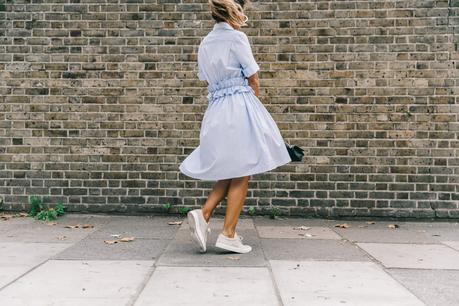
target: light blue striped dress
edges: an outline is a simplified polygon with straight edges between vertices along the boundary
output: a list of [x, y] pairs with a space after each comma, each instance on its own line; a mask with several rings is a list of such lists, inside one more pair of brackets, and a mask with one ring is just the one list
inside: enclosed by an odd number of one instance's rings
[[198, 79], [208, 81], [208, 105], [202, 120], [199, 138], [201, 143], [183, 161], [179, 167], [180, 171], [187, 176], [203, 180], [217, 180], [233, 178], [265, 172], [290, 162], [290, 158], [282, 136], [274, 120], [262, 103], [255, 95], [254, 91], [248, 84], [247, 78], [259, 70], [259, 66], [254, 58], [248, 38], [244, 32], [235, 29], [228, 23], [219, 21], [201, 42], [198, 51]]

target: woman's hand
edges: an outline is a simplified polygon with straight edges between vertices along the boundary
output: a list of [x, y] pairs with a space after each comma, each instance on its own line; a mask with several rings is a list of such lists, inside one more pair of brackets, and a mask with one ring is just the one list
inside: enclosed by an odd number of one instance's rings
[[255, 92], [255, 94], [258, 98], [259, 96], [259, 79], [258, 72], [248, 77], [248, 83], [252, 88]]

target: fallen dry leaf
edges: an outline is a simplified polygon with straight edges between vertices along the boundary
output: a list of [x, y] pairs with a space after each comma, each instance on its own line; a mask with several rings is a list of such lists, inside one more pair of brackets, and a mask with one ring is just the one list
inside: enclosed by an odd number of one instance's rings
[[6, 214], [2, 213], [0, 216], [0, 219], [4, 220], [8, 220], [12, 218], [13, 216], [14, 215]]
[[118, 243], [118, 240], [105, 240], [104, 243], [109, 244], [109, 245]]
[[64, 227], [67, 228], [73, 229], [80, 228], [87, 229], [90, 228], [94, 228], [94, 225], [88, 224], [80, 225], [82, 224], [77, 224], [75, 225], [68, 225]]
[[57, 225], [57, 222], [46, 222], [46, 225], [50, 226], [54, 226]]
[[5, 221], [10, 219], [12, 218], [23, 217], [27, 217], [29, 216], [28, 213], [23, 212], [17, 213], [12, 214], [3, 212], [4, 213], [0, 213], [0, 219]]
[[65, 240], [68, 238], [64, 235], [60, 236], [58, 236], [57, 239], [60, 240]]
[[377, 222], [373, 221], [368, 221], [365, 223], [370, 224], [374, 224]]
[[336, 224], [335, 227], [344, 228], [348, 228], [351, 226], [346, 223], [342, 223], [344, 224]]
[[235, 260], [240, 260], [240, 257], [233, 256], [229, 256], [225, 258], [228, 258], [226, 259]]
[[181, 225], [183, 221], [171, 221], [167, 223], [169, 224], [167, 225]]
[[399, 225], [395, 224], [390, 224], [389, 223], [388, 228], [394, 229], [399, 228]]
[[[136, 237], [122, 237], [124, 238], [113, 240], [105, 240], [103, 241], [107, 244], [115, 244], [121, 242], [130, 242], [136, 239], [134, 238]], [[118, 237], [121, 235], [111, 235], [112, 237], [114, 236], [118, 236]]]

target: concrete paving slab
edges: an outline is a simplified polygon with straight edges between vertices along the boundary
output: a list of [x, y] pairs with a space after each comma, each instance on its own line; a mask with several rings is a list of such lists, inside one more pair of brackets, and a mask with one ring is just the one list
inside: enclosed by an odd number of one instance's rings
[[114, 216], [106, 221], [103, 226], [99, 226], [95, 231], [91, 233], [90, 237], [94, 238], [113, 239], [110, 235], [133, 236], [137, 238], [158, 239], [173, 239], [174, 236], [179, 227], [175, 225], [168, 225], [168, 221], [176, 221], [180, 219], [173, 217], [163, 217], [129, 216]]
[[0, 289], [16, 279], [30, 270], [34, 268], [34, 265], [29, 265], [26, 264], [22, 265], [6, 266], [0, 265]]
[[447, 245], [456, 250], [459, 251], [459, 241], [442, 241], [442, 243]]
[[359, 246], [383, 264], [386, 268], [400, 268], [423, 269], [459, 269], [459, 252], [456, 251], [447, 246], [438, 244], [401, 244], [379, 243], [356, 243]]
[[351, 241], [356, 242], [367, 242], [390, 243], [436, 243], [436, 240], [431, 237], [431, 236], [420, 230], [395, 229], [383, 228], [376, 229], [362, 228], [336, 228], [335, 231], [340, 235], [345, 238]]
[[19, 228], [15, 230], [11, 230], [0, 236], [0, 242], [10, 242], [21, 241], [27, 243], [64, 243], [64, 244], [77, 242], [87, 237], [90, 233], [94, 231], [93, 229], [69, 229], [61, 227], [53, 226], [43, 225], [24, 228]]
[[[64, 259], [99, 260], [152, 260], [157, 258], [165, 249], [170, 240], [142, 239], [136, 239], [130, 242], [121, 242], [114, 244], [108, 244], [104, 243], [104, 239], [92, 238], [86, 238], [60, 253], [54, 256], [53, 259]], [[113, 238], [108, 240], [114, 240]]]
[[417, 228], [428, 229], [426, 228], [435, 229], [450, 229], [454, 228], [459, 229], [459, 223], [458, 221], [448, 220], [440, 221], [442, 220], [436, 220], [434, 221], [411, 221], [399, 222], [397, 223], [404, 226], [402, 227], [409, 228]]
[[216, 267], [157, 267], [153, 275], [140, 295], [134, 306], [161, 306], [206, 305], [232, 306], [237, 305], [266, 306], [275, 306], [279, 305], [268, 269], [264, 268]]
[[424, 232], [427, 236], [436, 241], [443, 241], [447, 240], [452, 241], [459, 241], [459, 222], [406, 222], [403, 226], [403, 228], [408, 229], [418, 230], [420, 232]]
[[453, 228], [435, 228], [431, 229], [426, 229], [426, 232], [432, 237], [439, 241], [459, 241], [459, 229]]
[[0, 288], [7, 284], [36, 266], [42, 263], [55, 254], [60, 252], [69, 247], [71, 244], [32, 243], [12, 242], [2, 242], [0, 245]]
[[267, 259], [286, 260], [301, 260], [305, 259], [322, 260], [344, 260], [365, 261], [370, 259], [366, 254], [356, 246], [345, 240], [338, 240], [300, 239], [261, 239], [262, 246]]
[[[123, 262], [134, 260], [157, 260], [157, 268], [174, 268], [178, 270], [202, 266], [222, 268], [227, 267], [237, 267], [242, 269], [267, 268], [269, 264], [265, 259], [303, 261], [314, 260], [332, 263], [346, 261], [372, 262], [373, 258], [351, 240], [363, 245], [383, 244], [378, 252], [401, 265], [408, 261], [408, 269], [386, 268], [386, 273], [396, 271], [395, 281], [417, 295], [429, 305], [457, 305], [457, 266], [450, 267], [459, 261], [454, 254], [459, 253], [459, 228], [457, 224], [444, 222], [418, 222], [378, 221], [374, 224], [367, 224], [365, 220], [354, 220], [350, 221], [296, 218], [273, 220], [266, 217], [242, 218], [237, 231], [255, 250], [248, 254], [225, 253], [213, 246], [223, 224], [223, 217], [217, 216], [211, 220], [212, 233], [208, 245], [209, 253], [201, 254], [190, 238], [186, 218], [175, 216], [140, 216], [68, 214], [58, 219], [58, 225], [50, 227], [31, 218], [17, 218], [0, 222], [0, 245], [9, 244], [9, 250], [0, 247], [0, 288], [6, 285], [5, 290], [41, 268], [40, 264], [50, 258], [80, 261], [81, 258], [91, 261], [117, 260]], [[34, 297], [33, 304], [19, 295], [15, 297], [0, 297], [0, 304], [10, 306], [54, 305], [59, 306], [92, 305], [132, 305], [133, 301], [128, 296], [100, 297], [57, 296], [50, 301], [45, 295]], [[308, 231], [321, 229], [320, 236], [303, 238], [294, 236], [293, 228], [298, 226], [312, 227]], [[113, 245], [104, 244], [103, 240], [113, 239], [112, 234], [137, 237], [133, 242]], [[436, 245], [442, 247], [429, 252], [421, 248], [406, 250], [400, 242], [424, 246]], [[64, 229], [65, 225], [79, 224], [86, 223], [95, 225], [95, 229]], [[339, 229], [334, 225], [348, 222], [351, 228]], [[394, 230], [388, 229], [386, 225], [396, 223], [401, 227]], [[336, 305], [335, 300], [323, 298], [320, 302], [331, 302], [327, 305]], [[64, 232], [70, 233], [65, 241], [57, 238]], [[168, 221], [183, 221], [182, 225], [168, 225]], [[53, 276], [43, 272], [39, 275], [45, 280]], [[90, 273], [93, 278], [106, 277], [97, 273]], [[33, 257], [41, 255], [39, 250], [45, 251], [40, 260]], [[19, 245], [25, 244], [22, 248], [12, 247], [15, 243]], [[49, 253], [51, 246], [60, 247]], [[5, 237], [4, 233], [13, 233], [12, 237]], [[63, 276], [67, 274], [66, 269], [60, 269]], [[337, 232], [342, 233], [347, 238], [340, 238]], [[267, 238], [263, 237], [286, 237], [282, 238]], [[303, 280], [314, 279], [309, 276]], [[47, 246], [40, 249], [38, 245]], [[310, 303], [306, 305], [323, 305]]]
[[254, 216], [252, 219], [256, 227], [257, 226], [289, 226], [293, 227], [302, 226], [320, 226], [331, 227], [340, 222], [340, 221], [328, 219], [320, 219], [298, 218], [293, 218], [281, 217], [274, 219], [264, 216]]
[[[71, 215], [65, 215], [54, 221], [56, 225], [48, 225], [47, 222], [36, 220], [32, 218], [20, 218], [25, 220], [23, 224], [18, 224], [8, 230], [2, 235], [0, 237], [0, 242], [13, 242], [17, 241], [28, 242], [59, 243], [74, 243], [84, 238], [102, 226], [109, 221], [109, 219], [95, 216], [79, 215], [75, 216]], [[95, 228], [74, 228], [76, 229], [65, 228], [69, 225], [75, 225], [77, 224], [83, 225], [86, 224], [93, 225]], [[27, 219], [32, 221], [26, 221]]]
[[115, 214], [117, 215], [111, 214], [106, 215], [109, 216], [111, 220], [125, 220], [129, 222], [141, 222], [145, 220], [148, 220], [153, 222], [157, 222], [158, 226], [162, 223], [165, 227], [166, 226], [168, 221], [172, 221], [183, 220], [185, 216], [181, 216], [177, 214], [146, 214], [142, 213], [138, 215], [137, 215]]
[[252, 252], [245, 254], [238, 254], [230, 252], [226, 252], [220, 249], [215, 247], [215, 242], [219, 233], [220, 232], [212, 231], [207, 244], [207, 253], [200, 253], [199, 249], [191, 239], [189, 230], [179, 230], [175, 239], [171, 242], [166, 250], [158, 260], [157, 265], [178, 266], [260, 266], [266, 266], [266, 262], [261, 247], [260, 242], [256, 234], [255, 230], [241, 230], [237, 232], [243, 237], [243, 242], [252, 246]]
[[[382, 229], [386, 230], [391, 228], [388, 227], [394, 225], [398, 226], [397, 229], [409, 229], [413, 227], [408, 226], [407, 223], [399, 220], [384, 220], [371, 219], [367, 220], [340, 220], [336, 222], [333, 226], [334, 229], [339, 229], [341, 228], [334, 225], [347, 224], [349, 227], [346, 229]], [[412, 229], [419, 229], [417, 226]]]
[[296, 239], [300, 238], [311, 239], [342, 239], [339, 235], [329, 228], [316, 226], [317, 227], [306, 227], [310, 229], [300, 229], [294, 226], [257, 226], [257, 230], [259, 234], [260, 238], [277, 238]]
[[275, 280], [278, 286], [284, 306], [322, 305], [383, 306], [420, 306], [424, 305], [421, 301], [383, 271], [377, 264], [370, 262], [346, 262], [314, 261], [270, 261]]
[[[110, 216], [89, 215], [81, 214], [67, 214], [60, 217], [56, 220], [58, 227], [64, 227], [68, 225], [84, 224], [88, 224], [93, 225], [95, 229], [100, 228], [110, 222], [111, 218]], [[35, 222], [42, 223], [45, 221], [35, 220]]]
[[59, 260], [55, 261], [49, 261], [32, 271], [14, 283], [0, 291], [0, 300], [8, 305], [32, 305], [36, 306], [47, 305], [71, 305], [72, 302], [79, 301], [83, 303], [73, 305], [92, 305], [92, 301], [96, 305], [124, 305], [135, 296], [137, 290], [152, 268], [153, 261], [74, 261]]
[[427, 305], [432, 306], [455, 306], [459, 305], [459, 271], [451, 270], [425, 270], [403, 269], [388, 269], [385, 271], [401, 283], [419, 298]]
[[59, 217], [57, 221], [60, 222], [66, 222], [70, 223], [79, 222], [90, 223], [96, 225], [100, 225], [108, 223], [108, 222], [116, 216], [108, 215], [88, 214], [72, 213], [68, 213], [64, 215]]
[[89, 237], [94, 238], [113, 239], [111, 235], [131, 236], [138, 238], [155, 239], [173, 239], [176, 233], [179, 228], [178, 226], [155, 226], [147, 224], [120, 224], [113, 222], [94, 232]]
[[5, 298], [2, 302], [9, 306], [78, 306], [82, 305], [87, 306], [122, 306], [129, 305], [129, 299], [127, 298], [113, 299], [109, 298], [105, 299], [83, 298], [79, 299], [69, 298], [64, 299], [60, 298], [53, 298], [51, 301], [46, 298], [34, 298], [31, 305], [31, 299], [15, 298]]
[[18, 218], [13, 218], [6, 220], [0, 220], [0, 232], [5, 232], [9, 230], [17, 228], [19, 226], [35, 223], [33, 218], [25, 217], [16, 217]]
[[161, 227], [169, 227], [172, 225], [168, 225], [168, 222], [173, 221], [182, 221], [186, 218], [173, 215], [169, 216], [115, 216], [111, 217], [110, 222], [106, 225], [114, 224], [118, 226], [140, 226]]
[[[255, 226], [322, 226], [331, 228], [335, 228], [335, 225], [341, 224], [345, 223], [349, 225], [349, 228], [357, 228], [380, 229], [387, 229], [389, 224], [396, 224], [403, 228], [407, 227], [408, 229], [409, 222], [404, 222], [397, 220], [384, 220], [370, 219], [354, 220], [332, 219], [299, 218], [287, 217], [282, 217], [274, 219], [274, 220], [264, 216], [255, 216], [253, 219]], [[411, 225], [415, 228], [420, 227], [428, 223], [426, 222], [417, 223]], [[442, 226], [447, 227], [451, 227], [451, 223], [449, 223]], [[370, 221], [375, 223], [373, 224], [369, 224]], [[438, 225], [441, 227], [442, 225]]]

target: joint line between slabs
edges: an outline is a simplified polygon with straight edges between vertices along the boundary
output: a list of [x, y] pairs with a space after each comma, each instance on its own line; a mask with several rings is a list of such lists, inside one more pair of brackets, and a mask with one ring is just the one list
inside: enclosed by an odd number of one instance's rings
[[0, 292], [7, 287], [11, 285], [18, 280], [36, 269], [41, 266], [47, 262], [51, 260], [57, 260], [53, 258], [71, 247], [77, 243], [70, 243], [72, 244], [68, 244], [68, 246], [62, 250], [48, 257], [47, 259], [40, 263], [34, 266], [23, 273], [6, 284], [4, 286], [0, 287]]
[[353, 244], [359, 249], [363, 252], [364, 252], [366, 256], [371, 260], [369, 261], [377, 265], [381, 270], [383, 272], [389, 277], [401, 286], [406, 290], [419, 301], [423, 304], [425, 304], [423, 300], [419, 297], [412, 291], [397, 279], [394, 277], [387, 271], [391, 269], [384, 266], [384, 264], [357, 244], [349, 241], [352, 245]]
[[157, 267], [158, 267], [157, 264], [162, 256], [164, 255], [171, 244], [175, 240], [178, 233], [178, 230], [176, 230], [173, 238], [172, 239], [168, 239], [168, 243], [166, 247], [165, 246], [163, 250], [157, 258], [156, 257], [151, 268], [148, 272], [139, 286], [137, 287], [136, 292], [131, 298], [127, 304], [127, 306], [134, 306], [141, 294], [144, 290], [146, 286], [151, 279]]
[[271, 280], [274, 291], [278, 302], [280, 306], [284, 306], [284, 304], [281, 297], [280, 290], [278, 286], [272, 270], [271, 264], [267, 257], [264, 249], [262, 244], [262, 240], [258, 231], [258, 228], [254, 223], [255, 231], [260, 242], [260, 247], [266, 262], [266, 267], [268, 270]]
[[26, 275], [37, 269], [37, 268], [41, 266], [50, 260], [50, 258], [47, 258], [47, 259], [40, 263], [34, 266], [23, 273], [9, 282], [5, 285], [1, 287], [0, 288], [0, 292], [20, 279]]

